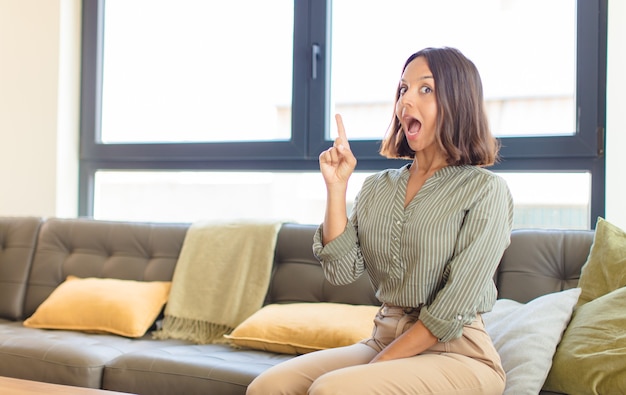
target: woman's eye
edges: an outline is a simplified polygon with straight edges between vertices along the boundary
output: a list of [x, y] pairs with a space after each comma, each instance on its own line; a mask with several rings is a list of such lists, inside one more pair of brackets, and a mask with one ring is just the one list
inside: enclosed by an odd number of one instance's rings
[[431, 88], [427, 86], [424, 86], [420, 88], [420, 93], [427, 94], [427, 93], [431, 93], [432, 91], [432, 89]]
[[405, 93], [406, 93], [407, 89], [405, 86], [401, 86], [400, 88], [399, 86], [399, 94], [402, 95]]

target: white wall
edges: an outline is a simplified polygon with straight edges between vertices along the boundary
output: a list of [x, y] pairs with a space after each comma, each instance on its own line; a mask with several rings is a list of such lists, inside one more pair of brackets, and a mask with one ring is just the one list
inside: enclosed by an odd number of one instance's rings
[[0, 215], [77, 216], [79, 90], [80, 68], [80, 0], [0, 0]]
[[[77, 211], [80, 50], [80, 0], [0, 0], [0, 215], [76, 216]], [[611, 0], [609, 6], [607, 121], [607, 143], [606, 218], [626, 230], [626, 186], [624, 181], [626, 142], [626, 117], [620, 114], [625, 103], [626, 75], [620, 71], [626, 69], [626, 46], [623, 39], [626, 35], [626, 1]]]

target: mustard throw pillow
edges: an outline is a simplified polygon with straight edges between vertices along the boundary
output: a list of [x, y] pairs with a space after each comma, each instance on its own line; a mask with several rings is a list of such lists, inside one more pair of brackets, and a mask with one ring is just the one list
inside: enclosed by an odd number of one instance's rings
[[626, 286], [626, 232], [602, 218], [598, 218], [592, 246], [586, 262], [582, 268], [579, 283], [578, 285], [582, 290], [577, 306], [580, 306], [588, 302], [606, 294], [616, 289]]
[[79, 278], [69, 275], [65, 282], [59, 285], [37, 309], [33, 315], [24, 321], [24, 326], [36, 328], [75, 330], [103, 332], [129, 337], [142, 337], [155, 321], [167, 300], [169, 293], [171, 282], [149, 282], [103, 278]]
[[356, 343], [371, 336], [374, 318], [380, 307], [368, 305], [352, 305], [336, 303], [323, 303], [305, 303], [273, 304], [263, 307], [235, 328], [231, 334], [225, 336], [233, 345], [286, 354], [302, 354], [318, 350], [349, 345]]

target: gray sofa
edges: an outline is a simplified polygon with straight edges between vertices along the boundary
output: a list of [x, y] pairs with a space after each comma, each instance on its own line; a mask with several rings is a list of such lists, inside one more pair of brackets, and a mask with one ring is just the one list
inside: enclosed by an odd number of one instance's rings
[[[31, 380], [149, 395], [170, 394], [244, 394], [247, 384], [264, 370], [293, 356], [245, 349], [236, 349], [224, 344], [197, 345], [177, 340], [154, 340], [149, 334], [138, 340], [118, 336], [70, 331], [26, 328], [22, 324], [67, 276], [114, 278], [147, 281], [171, 281], [179, 252], [189, 225], [100, 221], [88, 219], [73, 219], [18, 217], [0, 217], [0, 375]], [[575, 287], [593, 240], [593, 231], [555, 230], [516, 230], [495, 276], [500, 296], [524, 303], [545, 294]], [[349, 286], [333, 286], [326, 281], [319, 264], [312, 254], [311, 244], [316, 225], [283, 224], [278, 236], [272, 277], [265, 303], [314, 302], [338, 302], [352, 304], [378, 304], [366, 276]]]

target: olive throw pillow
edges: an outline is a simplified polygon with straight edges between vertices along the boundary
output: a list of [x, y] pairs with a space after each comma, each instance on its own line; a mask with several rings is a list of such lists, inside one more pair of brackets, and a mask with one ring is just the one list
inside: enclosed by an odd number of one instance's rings
[[581, 394], [626, 394], [626, 288], [620, 288], [583, 305], [575, 310], [572, 320], [566, 330], [554, 356], [552, 367], [543, 389], [575, 395]]
[[150, 282], [114, 279], [108, 278], [80, 278], [73, 276], [68, 276], [65, 282], [61, 283], [37, 309], [33, 315], [24, 321], [24, 326], [36, 328], [74, 330], [109, 333], [133, 338], [143, 336], [153, 324], [168, 299], [171, 282], [164, 282], [156, 281]]
[[343, 346], [354, 344], [370, 336], [373, 328], [373, 320], [380, 307], [368, 305], [353, 305], [337, 303], [316, 303], [271, 304], [263, 307], [235, 328], [230, 335], [225, 336], [234, 346], [251, 348], [286, 354], [302, 354], [318, 350]]
[[586, 262], [581, 271], [579, 286], [582, 290], [581, 295], [570, 322], [556, 351], [551, 369], [543, 388], [547, 390], [572, 394], [626, 394], [626, 330], [626, 234], [623, 230], [602, 218], [598, 218], [592, 246]]
[[577, 307], [619, 288], [626, 286], [626, 232], [602, 218], [598, 218], [594, 235], [594, 239], [586, 262], [582, 268], [578, 286], [582, 289], [582, 291]]

